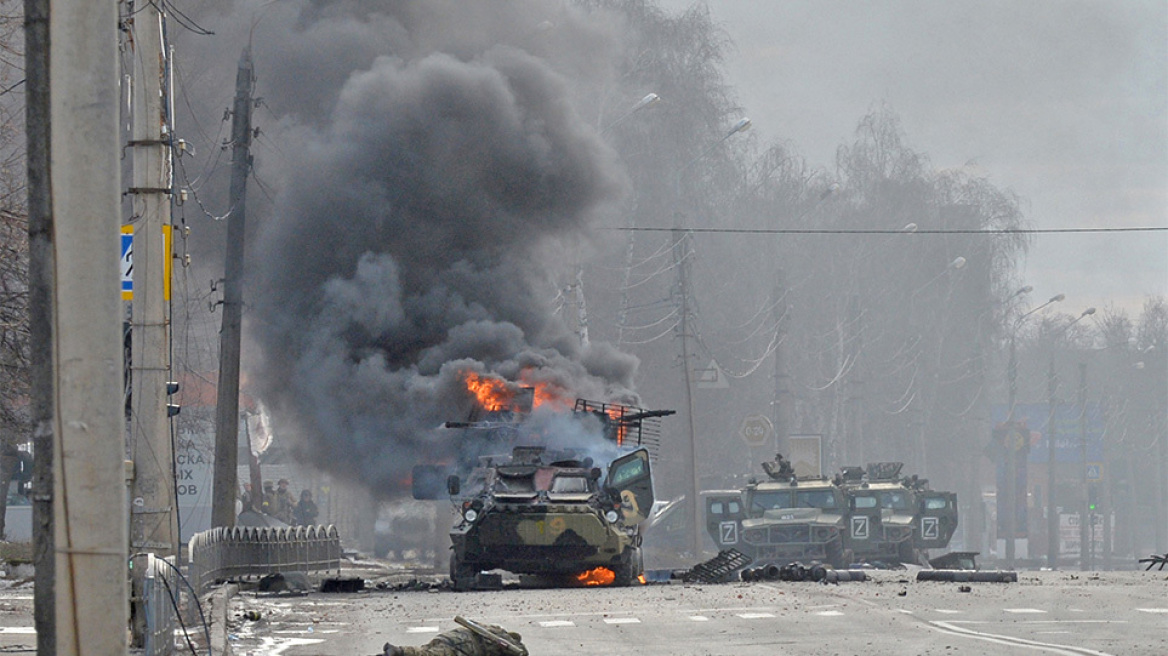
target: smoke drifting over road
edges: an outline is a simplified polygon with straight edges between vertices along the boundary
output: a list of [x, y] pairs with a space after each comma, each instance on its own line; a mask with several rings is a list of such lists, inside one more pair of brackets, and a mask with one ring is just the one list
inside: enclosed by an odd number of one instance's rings
[[[260, 89], [284, 122], [279, 131], [284, 155], [272, 217], [265, 217], [251, 262], [249, 333], [261, 352], [248, 366], [252, 382], [277, 415], [290, 423], [314, 463], [358, 477], [376, 491], [389, 495], [420, 456], [435, 457], [437, 427], [443, 421], [464, 419], [472, 401], [463, 382], [464, 371], [493, 373], [512, 381], [550, 382], [572, 394], [600, 400], [636, 401], [631, 388], [636, 359], [602, 344], [584, 349], [553, 315], [551, 273], [584, 228], [624, 191], [618, 167], [595, 130], [573, 110], [572, 92], [560, 65], [524, 47], [549, 27], [531, 21], [549, 10], [545, 3], [402, 3], [368, 13], [355, 3], [306, 3], [295, 19], [274, 17], [256, 32], [256, 62], [265, 61], [265, 46], [286, 51]], [[606, 38], [599, 27], [577, 27], [562, 15], [556, 24], [566, 47], [601, 50]], [[325, 49], [309, 59], [306, 44]]]

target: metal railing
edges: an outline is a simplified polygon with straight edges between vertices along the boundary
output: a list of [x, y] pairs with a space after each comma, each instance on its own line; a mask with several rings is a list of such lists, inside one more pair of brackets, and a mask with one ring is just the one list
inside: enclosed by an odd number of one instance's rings
[[180, 600], [180, 588], [177, 570], [171, 557], [164, 560], [146, 552], [141, 559], [135, 559], [135, 567], [142, 567], [139, 592], [144, 619], [142, 638], [143, 653], [147, 656], [168, 656], [173, 653], [175, 630], [177, 623], [176, 609]]
[[189, 541], [190, 579], [200, 594], [213, 582], [241, 577], [260, 576], [277, 572], [314, 572], [336, 570], [339, 576], [342, 551], [339, 536], [335, 526], [261, 527], [219, 527], [193, 535]]

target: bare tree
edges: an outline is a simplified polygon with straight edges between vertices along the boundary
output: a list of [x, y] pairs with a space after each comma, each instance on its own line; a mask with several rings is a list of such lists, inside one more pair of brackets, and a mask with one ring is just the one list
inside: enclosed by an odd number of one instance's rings
[[25, 165], [23, 131], [22, 4], [4, 0], [0, 4], [0, 493], [0, 536], [4, 535], [9, 485], [17, 462], [17, 447], [29, 439], [28, 392], [29, 388], [28, 321], [28, 231], [25, 198]]

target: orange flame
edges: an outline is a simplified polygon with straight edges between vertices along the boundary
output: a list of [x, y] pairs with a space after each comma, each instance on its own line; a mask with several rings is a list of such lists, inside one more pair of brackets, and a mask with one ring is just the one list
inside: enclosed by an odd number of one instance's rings
[[514, 392], [507, 387], [506, 381], [498, 378], [489, 378], [473, 372], [466, 372], [465, 377], [467, 388], [476, 398], [479, 404], [488, 411], [497, 411], [502, 410], [510, 406], [514, 398]]
[[618, 446], [623, 446], [628, 428], [621, 420], [623, 416], [623, 408], [613, 407], [608, 407], [607, 412], [608, 416], [616, 423], [617, 429], [616, 442]]
[[638, 583], [642, 585], [646, 585], [647, 584], [647, 580], [644, 574], [639, 574], [637, 578]]
[[615, 573], [610, 569], [603, 567], [598, 567], [581, 573], [576, 576], [577, 581], [586, 586], [604, 586], [612, 584], [615, 579]]

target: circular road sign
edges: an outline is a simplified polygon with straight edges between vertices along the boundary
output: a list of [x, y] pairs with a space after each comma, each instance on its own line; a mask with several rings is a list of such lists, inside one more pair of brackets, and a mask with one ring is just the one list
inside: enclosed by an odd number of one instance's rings
[[773, 436], [774, 432], [772, 422], [766, 416], [760, 415], [752, 415], [744, 418], [740, 428], [740, 435], [747, 444], [753, 447], [758, 447], [766, 445]]

